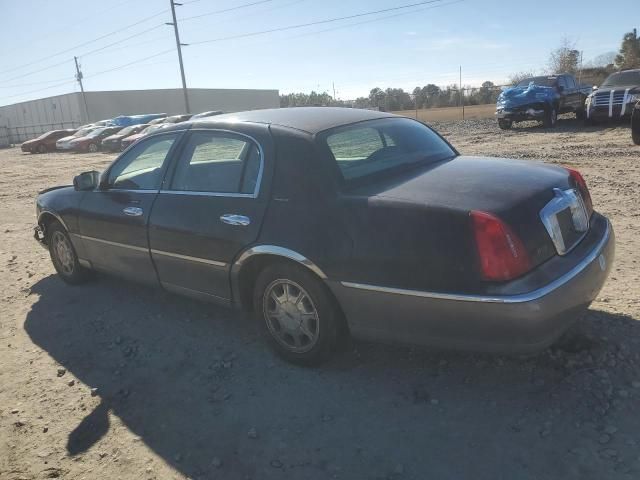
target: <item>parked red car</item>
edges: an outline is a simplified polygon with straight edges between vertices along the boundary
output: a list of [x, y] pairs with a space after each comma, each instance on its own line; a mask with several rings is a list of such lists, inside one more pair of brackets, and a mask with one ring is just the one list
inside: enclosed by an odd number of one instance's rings
[[94, 130], [85, 136], [76, 138], [70, 142], [70, 149], [77, 152], [97, 152], [100, 148], [101, 142], [103, 139], [120, 131], [124, 127], [118, 126], [113, 127], [101, 127]]
[[35, 138], [22, 143], [21, 148], [22, 152], [39, 153], [45, 153], [49, 151], [56, 151], [56, 141], [61, 138], [74, 134], [77, 130], [73, 129], [65, 129], [63, 130], [53, 130], [45, 133]]

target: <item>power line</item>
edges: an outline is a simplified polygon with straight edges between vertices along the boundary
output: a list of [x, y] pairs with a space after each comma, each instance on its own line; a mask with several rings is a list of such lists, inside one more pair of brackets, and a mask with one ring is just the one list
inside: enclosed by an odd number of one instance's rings
[[9, 89], [14, 88], [19, 88], [31, 86], [47, 84], [62, 81], [67, 79], [65, 78], [57, 78], [59, 79], [44, 81], [29, 83], [24, 83], [17, 85], [0, 85], [0, 88], [5, 88]]
[[181, 18], [180, 21], [186, 21], [204, 17], [222, 13], [224, 13], [254, 6], [275, 1], [276, 0], [261, 0], [253, 2], [233, 7], [218, 10], [196, 15], [188, 17]]
[[352, 15], [339, 17], [300, 24], [293, 25], [271, 29], [235, 35], [196, 42], [191, 42], [190, 45], [197, 45], [249, 37], [307, 27], [317, 25], [330, 23], [345, 20], [394, 11], [425, 5], [438, 3], [444, 0], [429, 0], [427, 1], [410, 4], [384, 9], [374, 11], [364, 12]]
[[43, 88], [17, 94], [5, 96], [1, 97], [3, 98], [12, 98], [29, 95], [29, 94], [51, 89], [70, 84], [75, 84], [75, 81], [68, 81], [63, 83], [62, 83], [48, 87]]
[[31, 62], [9, 69], [0, 72], [2, 74], [21, 69], [41, 62], [49, 59], [72, 51], [76, 49], [96, 42], [105, 38], [109, 37], [122, 31], [145, 22], [151, 19], [159, 16], [169, 11], [166, 9], [162, 11], [121, 28], [113, 31], [101, 36], [66, 49]]
[[167, 50], [162, 51], [150, 56], [146, 56], [127, 63], [122, 65], [118, 66], [92, 74], [84, 76], [84, 78], [92, 78], [99, 75], [122, 69], [133, 64], [138, 63], [145, 60], [154, 58], [174, 51], [174, 49], [172, 48]]

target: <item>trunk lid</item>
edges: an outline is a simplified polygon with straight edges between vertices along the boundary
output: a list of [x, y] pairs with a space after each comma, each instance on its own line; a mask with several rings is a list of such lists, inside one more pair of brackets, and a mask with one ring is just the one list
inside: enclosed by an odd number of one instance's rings
[[[576, 187], [571, 183], [569, 173], [564, 168], [536, 162], [498, 158], [459, 156], [454, 159], [430, 166], [417, 172], [358, 188], [353, 194], [367, 196], [369, 204], [396, 202], [419, 206], [427, 210], [449, 210], [458, 214], [467, 214], [473, 209], [496, 215], [510, 226], [523, 242], [531, 259], [532, 266], [536, 266], [557, 254], [553, 241], [541, 219], [540, 214], [547, 204], [555, 198], [558, 190], [563, 191]], [[469, 235], [473, 236], [469, 222]]]

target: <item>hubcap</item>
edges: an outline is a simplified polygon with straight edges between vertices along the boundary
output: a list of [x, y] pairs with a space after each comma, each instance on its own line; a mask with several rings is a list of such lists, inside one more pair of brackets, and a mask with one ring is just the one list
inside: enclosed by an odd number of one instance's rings
[[277, 342], [288, 350], [297, 353], [304, 353], [312, 349], [318, 340], [319, 332], [319, 323], [318, 314], [314, 304], [309, 295], [301, 286], [291, 280], [281, 279], [273, 281], [266, 289], [263, 298], [263, 310], [268, 329]]
[[94, 144], [90, 144], [89, 147], [90, 152], [96, 152], [97, 150], [97, 146]]
[[58, 231], [53, 233], [52, 241], [53, 249], [60, 268], [66, 275], [70, 275], [73, 273], [74, 265], [74, 260], [72, 248], [64, 234]]

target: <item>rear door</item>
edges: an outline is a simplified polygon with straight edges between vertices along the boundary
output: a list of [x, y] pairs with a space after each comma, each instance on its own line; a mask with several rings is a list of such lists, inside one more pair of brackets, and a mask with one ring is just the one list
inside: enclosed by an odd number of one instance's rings
[[170, 155], [180, 136], [181, 132], [173, 132], [155, 136], [142, 141], [121, 156], [106, 173], [107, 177], [100, 189], [85, 193], [79, 207], [79, 238], [83, 245], [84, 254], [95, 268], [118, 274], [144, 283], [156, 283], [157, 277], [150, 256], [147, 235], [147, 226], [153, 203], [157, 195], [167, 168]]
[[267, 203], [267, 198], [263, 182], [272, 149], [268, 126], [249, 126], [251, 133], [237, 131], [203, 129], [190, 131], [177, 156], [171, 177], [167, 179], [154, 205], [149, 222], [149, 239], [152, 257], [162, 285], [169, 290], [226, 303], [231, 299], [230, 270], [233, 259], [245, 247], [255, 241], [259, 234]]

